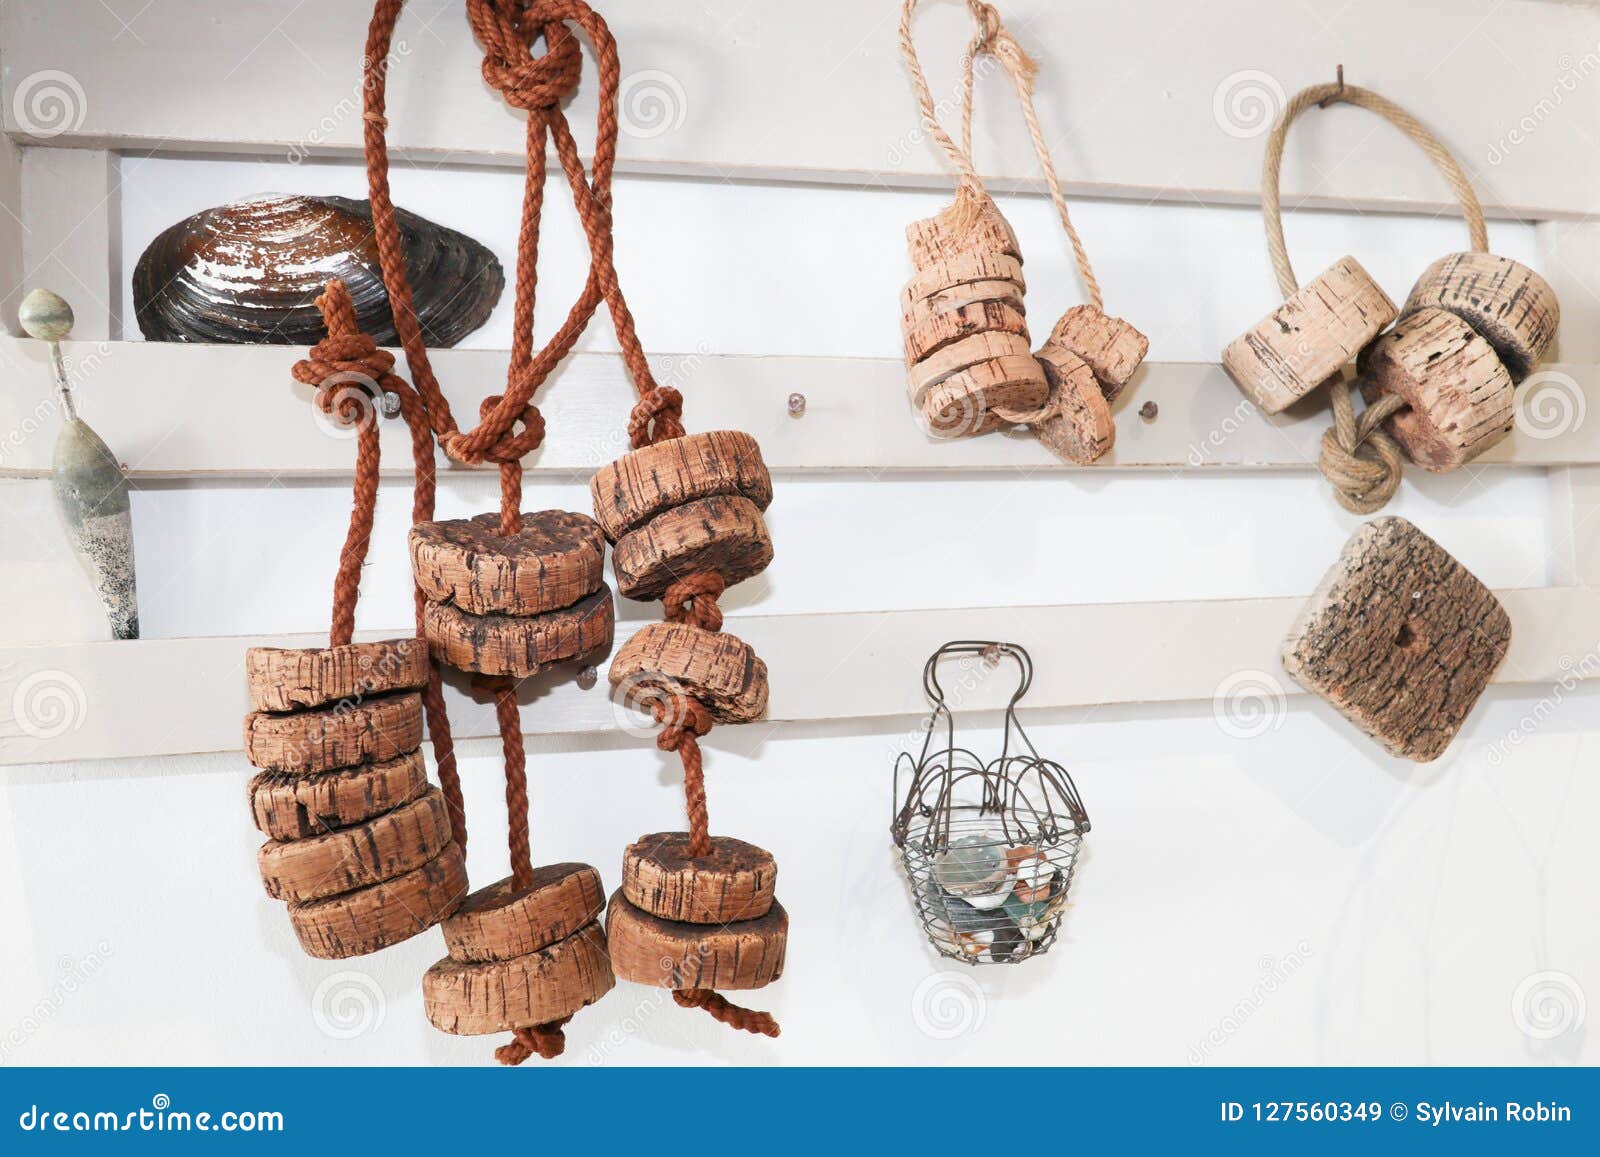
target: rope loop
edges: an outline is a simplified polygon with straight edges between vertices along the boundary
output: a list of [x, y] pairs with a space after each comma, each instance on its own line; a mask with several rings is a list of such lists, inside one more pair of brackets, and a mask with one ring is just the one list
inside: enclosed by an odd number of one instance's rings
[[1371, 514], [1384, 507], [1397, 491], [1402, 477], [1404, 461], [1400, 448], [1380, 426], [1386, 419], [1407, 405], [1398, 395], [1387, 395], [1364, 410], [1358, 419], [1355, 415], [1350, 386], [1341, 379], [1329, 385], [1335, 424], [1323, 433], [1318, 467], [1333, 487], [1336, 500], [1347, 510], [1360, 515]]
[[[539, 0], [468, 0], [469, 19], [484, 50], [481, 72], [486, 83], [500, 91], [509, 105], [531, 112], [548, 112], [573, 94], [578, 87], [582, 64], [581, 46], [571, 31], [561, 22], [562, 14], [550, 3]], [[547, 50], [538, 56], [532, 53], [533, 42], [542, 37]]]
[[666, 618], [673, 622], [687, 622], [711, 632], [721, 631], [723, 623], [723, 614], [717, 602], [725, 589], [726, 581], [719, 572], [705, 571], [693, 574], [670, 585], [662, 597]]
[[684, 436], [686, 432], [682, 424], [683, 394], [673, 387], [656, 385], [645, 391], [631, 411], [628, 422], [628, 431], [632, 447], [636, 449], [652, 444]]
[[712, 729], [714, 722], [707, 708], [695, 698], [680, 692], [668, 691], [652, 699], [650, 706], [653, 719], [662, 727], [656, 738], [658, 749], [665, 751], [678, 751], [688, 744], [694, 743]]

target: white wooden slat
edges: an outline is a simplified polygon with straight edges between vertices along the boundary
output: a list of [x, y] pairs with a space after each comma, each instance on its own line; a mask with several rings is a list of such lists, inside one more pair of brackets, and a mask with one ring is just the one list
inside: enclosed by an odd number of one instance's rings
[[[73, 342], [66, 349], [81, 412], [125, 461], [134, 477], [335, 477], [349, 474], [354, 452], [348, 433], [328, 427], [310, 405], [311, 390], [291, 380], [288, 370], [303, 351], [289, 347]], [[756, 434], [770, 465], [779, 471], [1022, 470], [1070, 469], [1024, 433], [950, 441], [931, 440], [918, 429], [905, 397], [903, 364], [893, 359], [753, 358], [691, 354], [655, 358], [658, 379], [683, 389], [690, 428], [733, 427]], [[1319, 401], [1276, 416], [1261, 415], [1215, 364], [1155, 363], [1144, 367], [1118, 408], [1118, 445], [1095, 469], [1308, 469], [1314, 464], [1321, 435], [1331, 420]], [[548, 428], [546, 445], [528, 465], [535, 475], [584, 475], [627, 449], [623, 427], [632, 396], [619, 359], [607, 353], [570, 357], [539, 395]], [[41, 343], [0, 337], [0, 477], [38, 477], [48, 472], [54, 425], [37, 407], [49, 400], [46, 351]], [[1600, 463], [1600, 421], [1580, 419], [1544, 437], [1518, 432], [1478, 460], [1489, 465], [1542, 466]], [[459, 420], [472, 420], [486, 383], [502, 379], [507, 355], [496, 350], [445, 350], [431, 356]], [[1586, 412], [1600, 413], [1600, 364], [1548, 366], [1550, 388], [1579, 395]], [[392, 477], [411, 474], [410, 445], [398, 420], [384, 423], [384, 472]], [[793, 391], [806, 396], [804, 417], [790, 417], [786, 401]], [[1146, 400], [1158, 403], [1158, 418], [1146, 422], [1136, 412]]]
[[105, 340], [120, 329], [118, 320], [120, 287], [114, 262], [120, 245], [119, 202], [115, 157], [102, 150], [34, 149], [25, 150], [23, 161], [23, 216], [28, 226], [23, 248], [24, 290], [47, 286], [72, 301], [75, 321], [72, 332], [80, 339]]
[[[1210, 700], [1231, 685], [1271, 698], [1299, 692], [1278, 666], [1278, 650], [1302, 600], [1275, 599], [735, 617], [726, 628], [751, 644], [770, 666], [772, 695], [767, 726], [796, 721], [919, 715], [927, 710], [920, 687], [921, 664], [936, 647], [952, 638], [1025, 639], [1037, 671], [1027, 708]], [[241, 745], [240, 721], [247, 708], [241, 662], [247, 646], [320, 646], [322, 637], [299, 635], [250, 638], [207, 638], [0, 648], [0, 711], [10, 710], [0, 729], [0, 765], [237, 750]], [[1600, 595], [1583, 588], [1500, 591], [1514, 623], [1512, 651], [1496, 677], [1502, 683], [1551, 683], [1588, 674], [1571, 657], [1575, 641], [1600, 638]], [[603, 681], [587, 692], [576, 685], [569, 667], [532, 680], [524, 688], [524, 729], [530, 734], [590, 734], [649, 724], [611, 704]], [[963, 711], [1002, 707], [1013, 686], [1007, 669], [990, 674], [973, 666], [952, 673], [945, 684]], [[494, 735], [493, 711], [452, 690], [451, 715], [456, 736]], [[618, 643], [640, 624], [621, 625]]]
[[[1595, 214], [1600, 207], [1600, 106], [1586, 90], [1599, 59], [1600, 15], [1593, 7], [1526, 0], [1357, 0], [1329, 6], [1248, 1], [1007, 0], [1005, 18], [1041, 66], [1039, 109], [1074, 193], [1237, 203], [1257, 197], [1263, 131], [1288, 92], [1330, 79], [1341, 61], [1351, 82], [1376, 88], [1429, 122], [1476, 175], [1491, 213], [1531, 218]], [[360, 152], [359, 64], [370, 4], [263, 0], [219, 6], [210, 0], [15, 0], [0, 6], [0, 43], [5, 43], [4, 128], [25, 139], [98, 148], [229, 152], [298, 159]], [[836, 0], [774, 5], [725, 0], [672, 5], [653, 0], [610, 0], [602, 7], [618, 38], [625, 84], [621, 169], [725, 178], [798, 179], [865, 185], [946, 186], [950, 178], [920, 127], [896, 45], [897, 3]], [[411, 0], [398, 31], [390, 115], [396, 157], [426, 163], [520, 164], [521, 122], [479, 78], [479, 58], [459, 0]], [[1444, 184], [1408, 143], [1364, 113], [1349, 108], [1315, 115], [1290, 143], [1284, 182], [1287, 204], [1313, 193], [1317, 204], [1431, 210], [1450, 206]], [[1003, 77], [986, 76], [980, 96], [981, 164], [999, 187], [1036, 187], [1037, 169]], [[930, 3], [918, 26], [938, 101], [953, 109], [955, 64], [970, 29], [960, 5]], [[52, 83], [67, 98], [65, 112], [32, 111], [31, 95]], [[589, 125], [597, 88], [591, 70], [573, 107], [579, 124]]]
[[25, 290], [22, 284], [23, 269], [22, 256], [24, 235], [21, 184], [21, 150], [8, 138], [0, 136], [0, 334], [20, 332], [17, 327], [17, 309]]

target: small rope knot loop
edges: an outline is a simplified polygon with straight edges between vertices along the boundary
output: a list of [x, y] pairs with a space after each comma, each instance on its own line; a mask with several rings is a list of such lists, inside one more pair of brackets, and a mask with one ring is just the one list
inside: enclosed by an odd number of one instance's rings
[[[481, 71], [486, 83], [499, 90], [509, 105], [532, 112], [554, 109], [577, 90], [582, 67], [581, 48], [575, 35], [560, 20], [553, 5], [533, 0], [469, 0], [469, 16], [479, 40], [485, 48]], [[547, 50], [538, 56], [532, 54], [533, 41], [543, 36]]]
[[1382, 423], [1407, 404], [1396, 395], [1386, 395], [1364, 410], [1357, 420], [1347, 385], [1341, 380], [1330, 385], [1334, 425], [1324, 432], [1318, 466], [1333, 487], [1336, 499], [1345, 509], [1357, 514], [1371, 514], [1382, 508], [1396, 492], [1402, 479], [1404, 460], [1399, 448], [1391, 437], [1380, 429]]
[[569, 1016], [556, 1021], [515, 1030], [512, 1040], [496, 1049], [494, 1055], [500, 1063], [510, 1066], [520, 1065], [535, 1053], [547, 1061], [563, 1054], [565, 1047], [564, 1026], [571, 1020]]
[[334, 278], [315, 303], [322, 312], [329, 335], [309, 349], [307, 357], [295, 363], [290, 372], [295, 380], [316, 388], [315, 403], [321, 412], [350, 427], [363, 423], [374, 413], [374, 401], [385, 392], [385, 380], [391, 377], [395, 362], [394, 354], [379, 348], [373, 338], [359, 331], [353, 303], [343, 282]]
[[687, 622], [711, 632], [721, 631], [723, 623], [723, 614], [716, 601], [725, 590], [726, 582], [720, 573], [708, 571], [696, 573], [672, 583], [662, 595], [666, 618], [673, 622]]
[[665, 691], [651, 702], [652, 717], [661, 728], [656, 740], [659, 749], [665, 751], [679, 751], [685, 744], [694, 742], [712, 729], [714, 721], [706, 707], [693, 697], [673, 691]]
[[[502, 464], [516, 463], [541, 445], [545, 434], [545, 422], [538, 408], [529, 403], [513, 421], [511, 427], [487, 448], [481, 451], [473, 450], [467, 440], [469, 436], [461, 431], [453, 431], [440, 439], [440, 444], [449, 459], [467, 465], [477, 465], [487, 461]], [[503, 395], [495, 394], [484, 397], [479, 409], [480, 422], [488, 418], [503, 400]], [[514, 429], [520, 423], [520, 431]]]
[[684, 436], [686, 432], [681, 422], [683, 399], [682, 393], [675, 388], [657, 385], [651, 388], [642, 396], [630, 412], [628, 430], [632, 446], [636, 448]]

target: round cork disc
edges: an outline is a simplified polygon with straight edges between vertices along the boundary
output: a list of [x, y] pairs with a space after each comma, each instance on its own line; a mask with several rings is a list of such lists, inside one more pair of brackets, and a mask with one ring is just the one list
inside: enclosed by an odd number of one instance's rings
[[740, 431], [712, 431], [671, 439], [635, 450], [596, 471], [590, 485], [596, 519], [612, 541], [669, 509], [696, 500], [720, 495], [744, 497], [764, 511], [772, 500], [771, 478], [755, 439]]
[[1028, 329], [1025, 315], [1006, 301], [985, 301], [955, 304], [923, 318], [907, 317], [904, 329], [904, 351], [908, 364], [914, 365], [930, 355], [957, 341], [981, 333], [1003, 333], [1020, 336], [1028, 341]]
[[429, 601], [452, 604], [470, 614], [533, 615], [568, 607], [599, 589], [603, 576], [604, 536], [598, 524], [585, 515], [556, 510], [524, 514], [522, 530], [512, 535], [500, 535], [498, 514], [483, 514], [473, 518], [419, 523], [411, 529], [409, 542], [416, 584]]
[[936, 384], [921, 397], [920, 410], [923, 426], [931, 436], [946, 439], [970, 436], [1015, 424], [1003, 414], [1038, 410], [1049, 395], [1049, 386], [1043, 369], [1031, 353], [1003, 356], [968, 368]]
[[394, 879], [324, 899], [288, 905], [289, 920], [305, 953], [318, 959], [339, 959], [367, 954], [403, 941], [432, 926], [453, 911], [468, 893], [468, 883], [461, 848], [451, 841], [434, 859]]
[[1368, 350], [1362, 362], [1362, 392], [1369, 405], [1385, 394], [1397, 394], [1411, 406], [1390, 417], [1384, 425], [1414, 463], [1430, 471], [1447, 472], [1465, 464], [1506, 436], [1514, 424], [1514, 384], [1489, 343], [1456, 315], [1437, 309], [1424, 309], [1402, 318]]
[[635, 907], [664, 920], [703, 924], [722, 924], [759, 918], [771, 910], [777, 869], [770, 852], [732, 837], [712, 837], [712, 851], [707, 857], [692, 857], [689, 852], [690, 835], [686, 832], [665, 832], [646, 835], [625, 850], [622, 893]]
[[1003, 304], [1018, 315], [1025, 316], [1026, 310], [1022, 292], [1013, 281], [986, 280], [952, 285], [908, 306], [902, 315], [902, 329], [904, 333], [949, 311], [984, 303]]
[[597, 923], [590, 923], [574, 934], [541, 950], [505, 960], [468, 962], [446, 957], [425, 972], [422, 985], [425, 1008], [429, 1021], [442, 1032], [461, 1035], [482, 1035], [533, 1026], [565, 1018], [597, 1000], [616, 985], [607, 955], [605, 938]]
[[1064, 460], [1081, 465], [1091, 464], [1105, 454], [1115, 442], [1115, 428], [1110, 409], [1101, 386], [1089, 364], [1073, 352], [1053, 342], [1047, 342], [1036, 355], [1050, 385], [1051, 415], [1032, 426], [1041, 443]]
[[658, 599], [674, 581], [697, 572], [716, 571], [730, 586], [764, 570], [773, 558], [773, 547], [760, 509], [750, 500], [736, 496], [718, 496], [693, 501], [666, 511], [618, 539], [613, 550], [613, 568], [621, 595], [638, 600]]
[[391, 760], [349, 769], [299, 776], [276, 772], [261, 772], [248, 785], [252, 812], [257, 828], [273, 840], [300, 840], [357, 824], [394, 809], [419, 797], [428, 787], [424, 757], [419, 749]]
[[448, 604], [428, 602], [424, 606], [423, 630], [440, 662], [458, 669], [493, 676], [527, 677], [548, 666], [609, 648], [613, 639], [615, 617], [611, 590], [603, 584], [599, 590], [570, 607], [533, 616], [475, 615]]
[[585, 864], [561, 863], [535, 869], [531, 886], [523, 890], [516, 889], [510, 877], [471, 894], [454, 915], [441, 925], [450, 957], [465, 962], [505, 960], [535, 952], [571, 935], [597, 919], [606, 901], [598, 871]]
[[258, 851], [258, 864], [267, 894], [273, 898], [301, 902], [324, 898], [394, 878], [433, 859], [451, 839], [451, 827], [446, 804], [436, 788], [409, 803], [360, 825], [299, 840], [266, 842]]
[[418, 749], [422, 738], [422, 700], [416, 692], [367, 699], [350, 705], [345, 700], [334, 706], [288, 714], [250, 713], [244, 720], [244, 748], [250, 761], [262, 770], [309, 774], [388, 760]]
[[911, 313], [918, 304], [961, 286], [978, 283], [1006, 283], [1019, 298], [1025, 290], [1022, 262], [1017, 258], [1000, 253], [980, 250], [961, 253], [948, 259], [936, 261], [918, 269], [902, 290], [901, 303], [903, 311]]
[[1449, 255], [1431, 264], [1419, 279], [1402, 309], [1402, 316], [1427, 308], [1440, 308], [1461, 318], [1494, 349], [1514, 382], [1521, 382], [1543, 359], [1555, 337], [1560, 321], [1560, 306], [1553, 289], [1542, 276], [1519, 262], [1492, 254], [1469, 252]]
[[261, 711], [284, 712], [317, 707], [347, 699], [359, 699], [400, 690], [420, 689], [428, 682], [429, 658], [425, 641], [413, 637], [367, 643], [356, 643], [330, 648], [286, 649], [254, 646], [246, 652], [247, 687], [254, 707]]
[[726, 632], [711, 632], [689, 623], [658, 622], [643, 627], [624, 643], [611, 663], [608, 676], [619, 700], [647, 714], [663, 691], [686, 694], [702, 703], [717, 723], [749, 723], [764, 716], [768, 699], [768, 668], [748, 644]]
[[[913, 402], [920, 405], [935, 386], [972, 367], [1003, 359], [1031, 359], [1032, 353], [1029, 338], [1020, 334], [999, 332], [974, 334], [946, 346], [915, 364], [908, 371], [908, 394]], [[1038, 393], [1041, 399], [1046, 391], [1041, 372], [1035, 367], [1030, 371], [1023, 367], [1023, 373], [1038, 384]]]
[[783, 969], [788, 927], [788, 915], [776, 900], [762, 917], [721, 925], [688, 923], [661, 919], [631, 904], [620, 890], [611, 897], [606, 918], [607, 943], [615, 976], [643, 984], [672, 989], [711, 988], [729, 990], [760, 988], [778, 979]]

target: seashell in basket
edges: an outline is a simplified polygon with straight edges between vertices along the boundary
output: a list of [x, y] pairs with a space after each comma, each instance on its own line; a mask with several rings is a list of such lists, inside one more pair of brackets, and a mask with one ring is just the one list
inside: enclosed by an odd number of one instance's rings
[[[1002, 901], [1009, 888], [1010, 875], [1004, 851], [1005, 838], [997, 833], [986, 832], [964, 836], [952, 841], [948, 849], [938, 855], [934, 862], [934, 879], [946, 892], [972, 901], [998, 892]], [[977, 905], [997, 908], [998, 904], [985, 905]]]
[[[148, 340], [235, 344], [313, 344], [325, 336], [324, 322], [314, 302], [330, 278], [342, 279], [351, 293], [360, 327], [381, 345], [396, 345], [397, 338], [382, 278], [368, 201], [340, 197], [267, 194], [201, 211], [171, 226], [153, 240], [138, 261], [133, 278], [134, 307], [140, 330]], [[487, 321], [504, 287], [504, 274], [494, 254], [474, 239], [404, 210], [396, 210], [406, 268], [413, 289], [415, 310], [427, 346], [452, 346]]]

